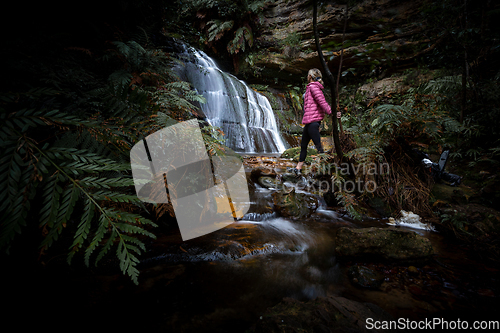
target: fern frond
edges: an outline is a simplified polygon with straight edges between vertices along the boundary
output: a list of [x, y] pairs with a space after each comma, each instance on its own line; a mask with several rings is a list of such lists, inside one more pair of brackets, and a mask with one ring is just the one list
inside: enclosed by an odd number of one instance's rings
[[75, 205], [79, 195], [79, 188], [71, 183], [62, 195], [61, 199], [57, 212], [58, 213], [54, 223], [50, 223], [46, 224], [49, 228], [48, 233], [43, 240], [41, 244], [41, 249], [47, 249], [57, 240], [59, 236], [62, 232], [71, 216]]
[[88, 197], [85, 202], [85, 205], [83, 214], [74, 237], [74, 240], [70, 248], [70, 251], [68, 255], [67, 262], [70, 264], [75, 253], [82, 247], [83, 243], [87, 238], [89, 234], [91, 227], [91, 223], [94, 216], [95, 206], [91, 200]]
[[248, 3], [248, 9], [253, 13], [257, 13], [261, 12], [268, 2], [268, 0], [262, 0], [260, 1], [253, 1]]
[[219, 20], [212, 20], [207, 23], [211, 26], [208, 29], [208, 41], [215, 41], [220, 39], [224, 35], [225, 31], [232, 29], [234, 25], [234, 21], [232, 20], [223, 22]]
[[131, 178], [125, 178], [121, 177], [115, 178], [107, 178], [103, 179], [102, 177], [86, 177], [78, 181], [82, 187], [104, 188], [109, 189], [113, 187], [123, 187], [134, 186], [134, 180]]
[[58, 214], [60, 193], [62, 193], [62, 188], [59, 184], [59, 175], [57, 174], [49, 178], [44, 187], [42, 207], [40, 211], [40, 216], [41, 226], [48, 225], [46, 226], [52, 227], [53, 222]]
[[461, 76], [442, 76], [444, 77], [437, 78], [429, 81], [420, 86], [417, 91], [421, 91], [426, 94], [430, 94], [435, 95], [439, 94], [446, 95], [456, 92], [460, 89], [461, 85]]
[[30, 207], [30, 203], [29, 199], [33, 196], [35, 189], [31, 180], [34, 170], [33, 165], [27, 165], [22, 159], [20, 155], [26, 152], [24, 148], [13, 150], [11, 155], [4, 156], [3, 160], [7, 161], [7, 167], [3, 167], [0, 176], [0, 182], [5, 190], [1, 194], [2, 200], [0, 207], [0, 211], [2, 211], [2, 219], [0, 222], [0, 249], [4, 249], [8, 252], [11, 243], [14, 238], [16, 233], [21, 233], [21, 228], [26, 225], [26, 220]]
[[131, 245], [126, 243], [123, 239], [120, 239], [117, 250], [117, 255], [120, 261], [120, 268], [123, 273], [129, 275], [134, 283], [138, 285], [138, 279], [139, 271], [136, 267], [139, 262], [138, 258], [129, 250], [131, 250], [137, 253], [136, 248]]
[[129, 203], [138, 202], [141, 200], [135, 195], [129, 195], [113, 191], [100, 191], [91, 194], [93, 198], [97, 201], [104, 200], [115, 202], [124, 202]]
[[128, 88], [133, 77], [133, 75], [127, 70], [124, 69], [113, 72], [109, 77], [108, 80], [113, 86], [115, 90], [113, 91], [116, 95], [120, 95], [124, 92], [121, 90], [125, 88], [129, 89]]
[[130, 276], [134, 283], [138, 284], [138, 278], [139, 272], [136, 267], [139, 262], [136, 256], [142, 254], [138, 248], [145, 249], [144, 243], [133, 237], [131, 237], [127, 234], [138, 234], [150, 237], [155, 238], [153, 234], [134, 224], [139, 220], [148, 225], [157, 226], [153, 222], [139, 215], [131, 213], [116, 210], [112, 208], [100, 207], [101, 213], [99, 221], [99, 227], [90, 245], [87, 249], [85, 255], [85, 261], [88, 266], [90, 262], [90, 256], [104, 238], [107, 230], [110, 230], [110, 235], [97, 257], [96, 265], [112, 247], [113, 243], [118, 242], [116, 253], [119, 260], [119, 265], [122, 272]]
[[92, 240], [87, 248], [85, 252], [84, 261], [86, 266], [89, 267], [90, 265], [90, 258], [95, 249], [99, 246], [105, 235], [111, 222], [106, 216], [103, 212], [99, 218], [98, 228], [97, 229]]
[[[179, 81], [171, 68], [172, 58], [161, 50], [147, 49], [137, 42], [149, 41], [145, 32], [145, 39], [139, 36], [136, 41], [114, 42], [115, 49], [105, 55], [110, 61], [110, 72], [93, 71], [102, 67], [91, 63], [96, 57], [85, 58], [91, 66], [74, 65], [75, 58], [62, 59], [72, 64], [60, 64], [61, 72], [49, 77], [49, 70], [44, 68], [40, 74], [41, 82], [47, 87], [35, 87], [29, 90], [0, 94], [0, 209], [2, 218], [0, 222], [0, 246], [2, 250], [9, 248], [15, 236], [28, 223], [39, 225], [43, 236], [41, 247], [47, 249], [67, 234], [73, 237], [68, 253], [68, 263], [79, 252], [88, 266], [96, 255], [96, 264], [113, 249], [120, 262], [120, 269], [137, 283], [138, 255], [145, 250], [143, 238], [154, 237], [150, 230], [157, 225], [140, 215], [131, 213], [141, 206], [141, 212], [145, 211], [144, 205], [133, 193], [128, 154], [132, 145], [143, 137], [195, 109], [195, 103], [206, 102], [189, 84]], [[233, 27], [229, 21], [212, 27], [213, 38]]]
[[77, 162], [65, 163], [61, 165], [62, 169], [66, 171], [77, 175], [89, 172], [90, 173], [97, 173], [107, 171], [125, 171], [130, 170], [130, 165], [125, 164], [116, 162], [110, 159], [109, 162], [105, 164], [101, 163]]

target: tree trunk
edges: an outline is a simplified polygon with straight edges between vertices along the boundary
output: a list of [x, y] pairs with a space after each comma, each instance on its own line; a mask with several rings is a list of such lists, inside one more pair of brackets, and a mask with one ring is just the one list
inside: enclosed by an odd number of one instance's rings
[[[336, 87], [336, 98], [337, 102], [336, 107], [337, 112], [341, 111], [340, 110], [339, 99], [339, 85], [342, 68], [344, 49], [345, 34], [347, 25], [347, 18], [349, 9], [348, 4], [346, 4], [345, 17], [343, 30], [342, 41], [341, 51], [339, 65], [339, 69], [337, 74]], [[341, 134], [343, 134], [343, 131], [341, 119], [338, 119]]]
[[467, 89], [468, 69], [468, 65], [467, 52], [465, 49], [464, 54], [464, 60], [462, 78], [462, 94], [461, 92], [462, 97], [461, 108], [460, 112], [459, 121], [463, 125], [464, 117], [467, 105]]
[[[468, 62], [467, 49], [467, 41], [466, 37], [463, 43], [464, 53], [463, 69], [462, 78], [462, 98], [461, 109], [459, 118], [459, 122], [463, 125], [465, 111], [467, 106], [467, 82], [469, 74]], [[466, 33], [468, 28], [467, 7], [467, 0], [464, 0], [464, 11], [465, 29]], [[467, 36], [465, 33], [464, 36]]]
[[323, 68], [327, 81], [330, 87], [332, 102], [331, 100], [332, 112], [332, 126], [333, 128], [332, 133], [334, 144], [335, 151], [338, 157], [340, 162], [344, 161], [343, 153], [340, 144], [338, 125], [335, 108], [336, 108], [335, 79], [333, 75], [330, 71], [328, 67], [324, 58], [319, 40], [319, 36], [317, 28], [317, 0], [313, 0], [313, 28], [316, 46], [318, 54], [319, 59]]

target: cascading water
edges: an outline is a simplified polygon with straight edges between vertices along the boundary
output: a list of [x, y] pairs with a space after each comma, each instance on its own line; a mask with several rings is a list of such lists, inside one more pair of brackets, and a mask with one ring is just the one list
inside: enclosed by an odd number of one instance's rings
[[249, 88], [245, 83], [234, 76], [224, 72], [218, 68], [214, 61], [203, 52], [187, 46], [182, 58], [184, 65], [176, 68], [181, 78], [191, 83], [198, 93], [206, 98], [207, 102], [201, 105], [201, 109], [205, 115], [208, 122], [213, 126], [220, 127], [225, 134], [226, 145], [235, 151], [251, 153], [261, 152], [266, 153], [282, 153], [286, 148], [284, 142], [281, 137], [272, 108], [266, 97]]

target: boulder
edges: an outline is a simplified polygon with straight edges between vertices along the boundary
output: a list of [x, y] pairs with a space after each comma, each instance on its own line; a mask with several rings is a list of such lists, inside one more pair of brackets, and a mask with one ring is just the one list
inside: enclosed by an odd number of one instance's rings
[[297, 183], [302, 181], [302, 176], [298, 175], [294, 173], [287, 172], [282, 175], [282, 181], [285, 182]]
[[344, 256], [351, 257], [370, 256], [388, 260], [413, 260], [430, 258], [434, 253], [433, 247], [428, 239], [414, 232], [393, 227], [387, 228], [378, 228], [374, 227], [357, 229], [343, 227], [338, 230], [335, 240], [335, 247], [336, 255], [341, 257]]
[[280, 303], [273, 307], [268, 309], [265, 314], [261, 317], [251, 331], [256, 332], [369, 332], [381, 332], [384, 330], [367, 329], [367, 320], [376, 321], [386, 321], [395, 320], [392, 316], [376, 305], [369, 303], [362, 303], [354, 301], [341, 297], [327, 296], [329, 297], [319, 297], [304, 303], [291, 298], [284, 298]]
[[[292, 160], [295, 156], [300, 155], [301, 147], [293, 147], [286, 150], [282, 153], [280, 157], [283, 158], [292, 158]], [[317, 150], [312, 148], [308, 148], [307, 153], [308, 156], [317, 154]]]
[[304, 193], [297, 193], [293, 187], [289, 192], [282, 191], [278, 191], [272, 194], [274, 206], [276, 211], [283, 217], [306, 218], [310, 216], [318, 207], [318, 199], [310, 194]]
[[258, 178], [258, 182], [262, 187], [270, 189], [275, 189], [279, 187], [280, 186], [280, 182], [276, 178], [267, 176], [263, 176]]
[[356, 264], [350, 267], [348, 271], [348, 275], [351, 283], [355, 285], [363, 288], [374, 289], [378, 289], [382, 284], [384, 280], [384, 275], [380, 273], [365, 266], [359, 265]]

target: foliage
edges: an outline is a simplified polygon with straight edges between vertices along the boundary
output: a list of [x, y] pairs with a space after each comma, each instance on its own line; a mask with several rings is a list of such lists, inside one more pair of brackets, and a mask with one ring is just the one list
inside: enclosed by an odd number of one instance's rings
[[[77, 254], [82, 255], [86, 265], [97, 264], [113, 250], [121, 271], [130, 277], [134, 283], [138, 283], [138, 258], [146, 249], [146, 239], [155, 237], [151, 229], [157, 226], [148, 216], [148, 209], [136, 196], [130, 171], [129, 150], [139, 140], [167, 124], [172, 118], [183, 119], [192, 117], [191, 112], [195, 108], [191, 101], [204, 102], [203, 98], [193, 92], [187, 83], [179, 82], [172, 70], [173, 59], [161, 50], [145, 47], [134, 40], [111, 42], [112, 47], [100, 55], [91, 50], [83, 48], [67, 48], [61, 53], [59, 41], [40, 52], [46, 52], [47, 57], [25, 57], [10, 59], [13, 68], [19, 68], [25, 72], [34, 71], [25, 76], [29, 80], [13, 81], [12, 91], [0, 94], [0, 124], [1, 151], [0, 182], [2, 186], [0, 210], [2, 214], [0, 249], [8, 253], [16, 239], [25, 229], [38, 230], [41, 236], [40, 255], [45, 255], [59, 242], [72, 236], [67, 253], [68, 263]], [[219, 139], [212, 139], [215, 146]]]
[[281, 47], [284, 55], [291, 58], [295, 57], [300, 49], [301, 43], [302, 38], [300, 34], [294, 31], [295, 32], [293, 32], [289, 34], [285, 38], [278, 42]]
[[443, 105], [441, 96], [436, 94], [426, 94], [431, 90], [436, 89], [434, 80], [416, 89], [412, 89], [402, 98], [403, 102], [401, 105], [389, 104], [384, 104], [374, 107], [368, 112], [364, 114], [362, 123], [353, 126], [347, 129], [357, 137], [358, 148], [349, 153], [349, 157], [356, 156], [358, 160], [363, 161], [367, 160], [372, 161], [383, 153], [383, 148], [388, 146], [393, 142], [401, 140], [407, 144], [427, 148], [430, 144], [437, 145], [446, 143], [444, 133], [458, 133], [464, 128], [455, 119], [450, 116]]
[[253, 36], [251, 27], [248, 25], [244, 26], [239, 28], [235, 31], [234, 35], [234, 39], [229, 42], [227, 48], [230, 54], [236, 54], [240, 51], [245, 52], [245, 45], [248, 44], [251, 48], [253, 45]]
[[346, 185], [348, 180], [339, 173], [337, 172], [332, 175], [332, 184], [336, 185], [334, 189], [335, 197], [339, 205], [343, 206], [352, 218], [358, 220], [362, 218], [362, 215], [365, 211], [360, 205], [357, 198], [355, 193]]
[[[428, 184], [430, 180], [422, 171], [419, 163], [411, 158], [411, 148], [423, 149], [441, 147], [449, 144], [451, 138], [464, 131], [464, 127], [448, 113], [447, 95], [443, 92], [447, 89], [437, 82], [455, 82], [447, 78], [442, 79], [438, 78], [411, 89], [399, 99], [401, 104], [377, 104], [372, 100], [372, 109], [356, 116], [355, 121], [348, 119], [347, 124], [353, 124], [345, 130], [355, 139], [356, 147], [348, 152], [347, 156], [351, 161], [355, 161], [355, 168], [362, 170], [369, 167], [379, 170], [386, 169], [386, 173], [375, 172], [371, 179], [364, 173], [355, 173], [356, 181], [364, 181], [373, 180], [377, 185], [375, 195], [384, 198], [394, 211], [409, 210], [416, 212], [422, 215], [430, 213], [431, 209], [428, 204], [430, 192]], [[356, 114], [350, 114], [349, 118], [353, 118]]]
[[[204, 36], [199, 40], [209, 47], [215, 48], [219, 45], [224, 45], [229, 55], [236, 56], [238, 53], [247, 51], [247, 44], [250, 48], [254, 45], [255, 32], [258, 26], [263, 20], [261, 13], [268, 0], [254, 0], [224, 1], [202, 0], [197, 0], [188, 3], [184, 8], [182, 14], [185, 19], [197, 21], [201, 30], [204, 32]], [[237, 62], [235, 62], [235, 67], [237, 71]]]
[[449, 225], [456, 235], [458, 233], [454, 230], [457, 229], [462, 233], [469, 233], [467, 232], [469, 224], [467, 220], [467, 216], [463, 213], [458, 212], [454, 211], [453, 213], [443, 213], [439, 215], [440, 219], [440, 222], [443, 224]]
[[283, 46], [298, 46], [300, 43], [302, 39], [301, 35], [295, 31], [287, 35], [284, 39], [280, 41], [280, 44]]
[[[138, 271], [135, 267], [138, 261], [137, 257], [145, 247], [143, 241], [132, 235], [155, 236], [144, 227], [156, 225], [148, 219], [124, 209], [132, 204], [141, 205], [138, 198], [127, 190], [134, 183], [126, 173], [130, 165], [91, 152], [89, 149], [79, 149], [63, 144], [65, 137], [64, 133], [72, 129], [83, 131], [90, 127], [99, 126], [97, 122], [85, 121], [57, 110], [33, 109], [23, 109], [8, 114], [5, 103], [1, 110], [2, 124], [2, 169], [0, 175], [0, 181], [6, 190], [1, 193], [2, 204], [0, 208], [3, 212], [1, 248], [8, 250], [14, 237], [29, 221], [28, 214], [33, 215], [32, 207], [39, 201], [40, 205], [38, 209], [39, 223], [43, 236], [41, 252], [47, 251], [69, 225], [76, 228], [74, 240], [69, 253], [68, 262], [86, 241], [85, 262], [89, 266], [90, 257], [97, 247], [101, 247], [95, 262], [98, 263], [113, 245], [117, 244], [117, 254], [122, 272], [128, 274], [137, 283]], [[62, 128], [61, 139], [43, 144], [33, 138], [37, 132], [54, 130], [58, 127]], [[78, 203], [83, 211], [78, 223], [73, 214]]]

